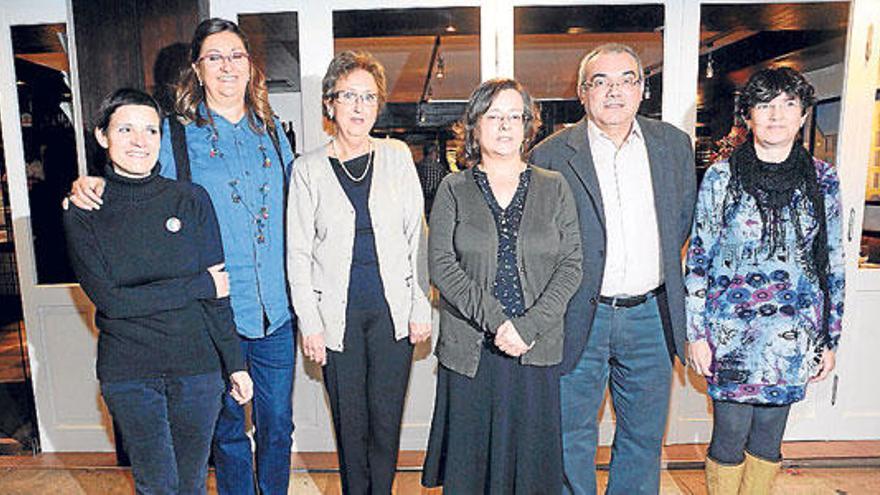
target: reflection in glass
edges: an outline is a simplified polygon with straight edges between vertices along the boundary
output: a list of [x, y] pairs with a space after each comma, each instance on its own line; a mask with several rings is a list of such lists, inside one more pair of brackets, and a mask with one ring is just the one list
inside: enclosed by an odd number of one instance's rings
[[388, 9], [361, 11], [338, 11], [333, 13], [335, 53], [347, 50], [364, 50], [372, 53], [385, 67], [388, 95], [387, 102], [374, 127], [374, 134], [400, 139], [408, 143], [417, 164], [438, 163], [445, 169], [454, 168], [456, 143], [451, 127], [461, 116], [470, 93], [480, 84], [480, 13], [477, 7], [423, 9]]
[[[15, 252], [14, 230], [7, 167], [4, 158], [2, 135], [0, 135], [0, 455], [20, 455], [37, 453], [39, 446], [37, 436], [32, 384], [28, 364], [21, 290], [18, 274], [18, 265]], [[28, 161], [28, 183], [30, 191], [34, 173]]]
[[61, 221], [61, 202], [69, 188], [70, 183], [77, 177], [77, 162], [72, 114], [71, 92], [68, 77], [69, 69], [66, 51], [66, 28], [64, 24], [12, 26], [12, 36], [24, 152], [25, 157], [37, 277], [39, 284], [74, 282], [74, 277], [69, 265]]
[[819, 107], [812, 121], [805, 126], [804, 144], [818, 157], [834, 162], [834, 158], [839, 112], [834, 110], [834, 98], [839, 99], [842, 90], [844, 53], [849, 12], [848, 2], [823, 2], [804, 4], [777, 4], [701, 5], [696, 143], [696, 162], [700, 174], [715, 161], [726, 158], [736, 145], [746, 139], [747, 130], [736, 116], [735, 100], [738, 91], [753, 73], [767, 66], [789, 66], [801, 72], [816, 88], [818, 101], [828, 103]]
[[540, 139], [567, 124], [575, 122], [583, 117], [583, 108], [578, 99], [576, 90], [578, 65], [583, 56], [600, 44], [615, 42], [630, 46], [640, 55], [645, 71], [645, 83], [644, 100], [639, 111], [641, 115], [659, 118], [662, 106], [663, 34], [664, 9], [662, 5], [635, 5], [631, 6], [582, 6], [516, 7], [514, 13], [514, 62], [515, 76], [541, 103], [544, 126]]
[[866, 185], [864, 217], [863, 221], [860, 254], [860, 268], [880, 268], [880, 77], [878, 77], [877, 88], [875, 95], [874, 110], [872, 122], [871, 153], [870, 152]]
[[297, 154], [297, 134], [301, 135], [301, 99], [301, 87], [298, 18], [296, 12], [276, 12], [276, 13], [242, 14], [238, 16], [238, 24], [248, 36], [252, 60], [264, 69], [269, 93], [270, 104], [281, 120], [283, 131], [287, 137], [295, 154]]

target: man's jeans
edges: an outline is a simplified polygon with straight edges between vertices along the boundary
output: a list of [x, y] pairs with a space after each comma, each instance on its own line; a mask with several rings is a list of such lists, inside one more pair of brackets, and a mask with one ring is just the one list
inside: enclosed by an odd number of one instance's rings
[[561, 377], [561, 388], [564, 474], [564, 493], [579, 494], [596, 494], [595, 454], [598, 438], [598, 414], [605, 395], [606, 383], [610, 388], [616, 423], [607, 494], [658, 494], [661, 450], [668, 410], [672, 363], [666, 344], [656, 298], [651, 297], [644, 303], [628, 309], [599, 304], [586, 347], [574, 370]]

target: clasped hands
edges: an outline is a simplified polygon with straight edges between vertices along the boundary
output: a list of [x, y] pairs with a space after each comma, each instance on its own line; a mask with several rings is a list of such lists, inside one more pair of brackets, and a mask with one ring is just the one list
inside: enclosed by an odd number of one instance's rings
[[494, 344], [503, 352], [513, 357], [519, 357], [533, 347], [534, 343], [526, 344], [510, 320], [507, 320], [499, 326], [495, 333]]

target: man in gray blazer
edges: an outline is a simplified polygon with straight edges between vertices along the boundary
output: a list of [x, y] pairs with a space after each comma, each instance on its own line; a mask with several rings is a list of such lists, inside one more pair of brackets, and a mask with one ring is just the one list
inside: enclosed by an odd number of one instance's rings
[[607, 43], [585, 56], [578, 70], [578, 94], [587, 114], [581, 122], [548, 138], [532, 151], [533, 164], [562, 172], [574, 192], [581, 229], [584, 271], [582, 284], [568, 306], [565, 319], [565, 337], [561, 387], [565, 492], [576, 494], [596, 493], [595, 464], [599, 411], [608, 385], [617, 419], [607, 494], [653, 494], [659, 491], [660, 454], [667, 416], [673, 359], [676, 354], [684, 362], [685, 322], [681, 251], [690, 229], [696, 190], [693, 153], [689, 137], [671, 125], [636, 116], [643, 95], [644, 76], [640, 57], [628, 46]]

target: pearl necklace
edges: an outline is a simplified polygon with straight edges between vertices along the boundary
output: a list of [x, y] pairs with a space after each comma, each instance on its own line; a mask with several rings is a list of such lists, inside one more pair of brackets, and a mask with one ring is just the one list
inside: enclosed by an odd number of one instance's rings
[[369, 156], [367, 164], [363, 172], [360, 177], [356, 178], [347, 169], [335, 144], [336, 140], [334, 138], [331, 142], [331, 146], [336, 157], [345, 175], [351, 180], [356, 183], [363, 181], [369, 171], [373, 161], [373, 157], [374, 157], [372, 140], [369, 140]]

